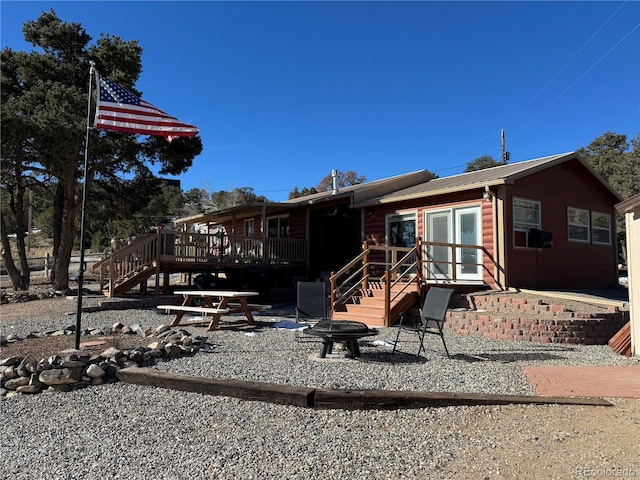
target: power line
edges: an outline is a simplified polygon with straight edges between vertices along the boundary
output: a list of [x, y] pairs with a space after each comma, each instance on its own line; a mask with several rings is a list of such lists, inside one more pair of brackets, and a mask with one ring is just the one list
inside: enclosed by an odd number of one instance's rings
[[433, 162], [437, 162], [441, 160], [456, 154], [464, 150], [493, 136], [500, 133], [500, 131], [496, 131], [498, 132], [493, 132], [486, 136], [465, 146], [458, 149], [448, 154], [438, 158], [432, 161]]
[[574, 54], [551, 78], [516, 114], [512, 117], [511, 122], [521, 114], [557, 77], [573, 60], [595, 37], [604, 27], [617, 13], [627, 2], [626, 1], [620, 5], [616, 11], [612, 13], [603, 24], [593, 33], [589, 39], [585, 41], [582, 45]]
[[528, 125], [558, 100], [569, 90], [585, 76], [594, 68], [606, 57], [621, 43], [628, 37], [636, 30], [640, 27], [640, 24], [638, 24], [633, 28], [604, 54], [597, 60], [585, 71], [568, 86], [556, 97], [550, 102], [541, 110], [535, 115], [526, 123], [516, 131], [516, 133], [521, 130]]

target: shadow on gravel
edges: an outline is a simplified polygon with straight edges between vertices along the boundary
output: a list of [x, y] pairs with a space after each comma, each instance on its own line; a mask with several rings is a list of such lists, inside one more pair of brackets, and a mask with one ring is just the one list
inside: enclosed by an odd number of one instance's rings
[[410, 354], [396, 351], [396, 353], [388, 352], [368, 352], [364, 354], [361, 359], [362, 361], [372, 363], [407, 364], [424, 364], [431, 361], [423, 356], [418, 357], [414, 354]]
[[451, 356], [452, 359], [464, 361], [468, 363], [482, 362], [489, 361], [505, 363], [510, 363], [522, 361], [540, 361], [559, 360], [566, 359], [566, 357], [559, 355], [549, 353], [533, 352], [510, 352], [508, 353], [497, 353], [472, 355], [466, 354], [456, 354]]

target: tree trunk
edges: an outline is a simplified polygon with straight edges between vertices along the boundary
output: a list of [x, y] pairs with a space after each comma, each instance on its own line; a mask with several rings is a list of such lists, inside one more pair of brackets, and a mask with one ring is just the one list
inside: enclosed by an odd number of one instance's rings
[[23, 275], [15, 265], [12, 254], [4, 217], [4, 216], [0, 210], [0, 239], [2, 246], [2, 255], [3, 261], [13, 287], [16, 291], [21, 290], [28, 290], [30, 282], [30, 272], [27, 265], [26, 275]]
[[52, 272], [52, 280], [53, 286], [56, 290], [65, 291], [69, 289], [69, 266], [76, 233], [75, 225], [76, 217], [81, 204], [76, 200], [75, 189], [75, 182], [73, 178], [71, 181], [60, 182], [56, 194], [56, 199], [54, 209], [61, 209], [54, 213], [54, 256]]
[[16, 252], [18, 256], [20, 268], [16, 267], [10, 245], [4, 215], [1, 215], [2, 219], [0, 224], [2, 243], [2, 254], [10, 279], [15, 290], [28, 290], [30, 283], [30, 270], [26, 254], [25, 235], [25, 230], [24, 199], [24, 188], [21, 163], [16, 161], [13, 166], [14, 182], [8, 187], [10, 199], [9, 206], [15, 217], [16, 225]]
[[[53, 261], [55, 265], [55, 260], [59, 255], [61, 232], [63, 205], [63, 200], [64, 196], [62, 184], [58, 180], [53, 201], [53, 214], [52, 237], [53, 244], [52, 255]], [[56, 283], [56, 269], [52, 266], [50, 277], [51, 282], [55, 285]]]
[[25, 223], [24, 200], [25, 189], [23, 183], [22, 171], [16, 171], [16, 179], [15, 194], [12, 198], [11, 207], [16, 219], [16, 239], [17, 251], [20, 267], [22, 274], [22, 279], [21, 286], [23, 290], [28, 290], [30, 283], [30, 270], [26, 253], [25, 232], [28, 227]]

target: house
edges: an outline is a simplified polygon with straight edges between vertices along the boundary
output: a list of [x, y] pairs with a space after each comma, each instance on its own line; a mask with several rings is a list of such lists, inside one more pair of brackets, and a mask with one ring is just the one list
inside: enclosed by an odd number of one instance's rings
[[640, 195], [637, 195], [615, 206], [620, 213], [625, 214], [627, 253], [628, 283], [630, 308], [631, 355], [636, 358], [640, 358]]
[[333, 189], [281, 202], [260, 202], [249, 205], [242, 205], [219, 211], [176, 220], [175, 225], [184, 230], [195, 224], [208, 226], [210, 232], [217, 232], [221, 239], [215, 241], [223, 245], [226, 251], [219, 251], [221, 262], [231, 269], [246, 268], [247, 263], [285, 272], [298, 279], [316, 279], [329, 276], [330, 272], [338, 269], [360, 252], [362, 247], [362, 228], [361, 213], [351, 207], [355, 204], [427, 181], [434, 176], [425, 169], [366, 183], [338, 188], [335, 181], [337, 172], [333, 172], [334, 176]]
[[615, 229], [615, 204], [621, 200], [619, 196], [575, 151], [448, 177], [434, 179], [378, 197], [355, 203], [352, 207], [363, 212], [364, 239], [371, 245], [412, 245], [419, 236], [425, 244], [424, 264], [425, 281], [434, 283], [483, 284], [495, 289], [518, 288], [553, 289], [582, 289], [605, 288], [617, 284]]
[[[291, 301], [297, 280], [322, 280], [331, 282], [333, 315], [351, 305], [375, 302], [384, 306], [384, 314], [371, 324], [392, 325], [400, 311], [418, 300], [430, 283], [446, 283], [460, 290], [524, 288], [543, 289], [582, 289], [605, 288], [617, 283], [615, 228], [615, 205], [622, 199], [576, 152], [571, 152], [442, 178], [423, 170], [361, 184], [331, 190], [282, 202], [259, 202], [177, 220], [175, 230], [140, 240], [140, 245], [128, 246], [120, 258], [136, 260], [139, 264], [123, 267], [117, 258], [100, 262], [101, 282], [111, 282], [110, 292], [124, 291], [145, 275], [163, 272], [166, 280], [171, 272], [224, 272], [224, 279], [238, 288], [258, 289], [270, 303], [278, 303], [274, 293], [288, 289]], [[121, 272], [135, 272], [121, 288], [113, 273], [118, 265]]]
[[[375, 181], [343, 187], [337, 187], [337, 172], [332, 172], [334, 176], [333, 189], [281, 202], [258, 202], [176, 220], [174, 224], [176, 229], [186, 233], [177, 234], [180, 252], [184, 251], [187, 244], [209, 256], [206, 262], [202, 261], [202, 254], [195, 255], [190, 251], [180, 257], [199, 271], [208, 270], [222, 271], [227, 282], [239, 288], [250, 288], [262, 291], [271, 303], [293, 299], [293, 288], [298, 280], [328, 279], [331, 273], [359, 254], [362, 248], [362, 224], [360, 212], [351, 208], [353, 204], [428, 181], [434, 176], [425, 169]], [[170, 271], [182, 271], [191, 268], [182, 261], [181, 265], [172, 264]], [[288, 296], [282, 297], [283, 290], [289, 290]], [[192, 233], [196, 228], [206, 234]]]

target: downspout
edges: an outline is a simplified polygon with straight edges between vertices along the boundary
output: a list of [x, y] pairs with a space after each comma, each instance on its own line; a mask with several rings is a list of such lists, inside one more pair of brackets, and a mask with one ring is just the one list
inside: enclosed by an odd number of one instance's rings
[[261, 257], [263, 263], [267, 263], [266, 254], [267, 250], [267, 238], [266, 215], [266, 205], [263, 204], [261, 214], [261, 222], [262, 244], [262, 248]]
[[508, 290], [509, 286], [508, 284], [506, 243], [505, 204], [506, 188], [503, 186], [499, 186], [496, 193], [494, 209], [495, 209], [495, 213], [496, 243], [495, 253], [496, 255], [496, 262], [498, 266], [498, 278], [503, 290]]
[[311, 232], [310, 224], [311, 222], [311, 213], [310, 208], [305, 208], [305, 235], [306, 241], [305, 252], [305, 261], [307, 276], [310, 270], [310, 256], [311, 246], [310, 242]]

